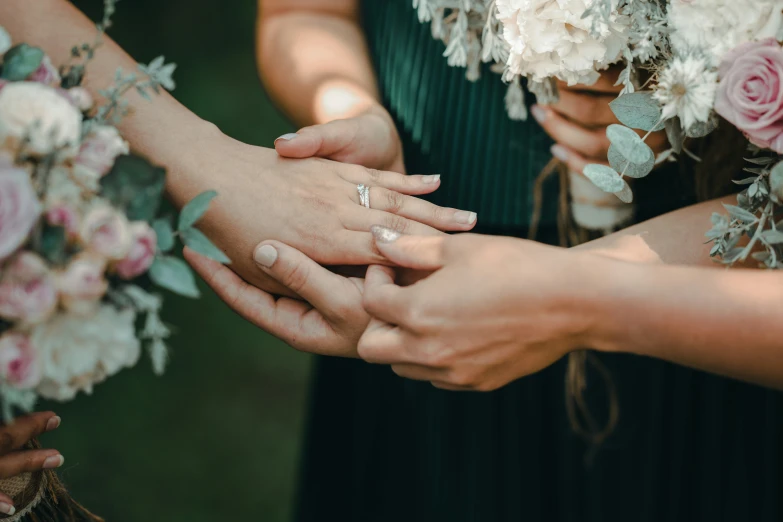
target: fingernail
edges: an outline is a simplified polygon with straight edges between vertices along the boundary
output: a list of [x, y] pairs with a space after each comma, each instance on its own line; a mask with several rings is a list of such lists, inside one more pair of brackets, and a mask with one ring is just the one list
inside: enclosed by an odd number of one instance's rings
[[568, 161], [569, 157], [568, 151], [563, 147], [559, 145], [553, 145], [550, 150], [552, 155], [557, 159], [564, 162]]
[[377, 241], [383, 243], [391, 243], [395, 241], [401, 237], [401, 233], [392, 229], [378, 225], [373, 225], [370, 230]]
[[63, 465], [64, 461], [64, 457], [61, 455], [54, 455], [46, 458], [43, 465], [43, 469], [49, 469], [58, 468]]
[[538, 105], [533, 105], [531, 108], [531, 112], [536, 121], [540, 124], [542, 124], [546, 121], [547, 117], [547, 113], [545, 109]]
[[428, 175], [430, 176], [425, 176], [422, 178], [422, 182], [426, 184], [433, 184], [437, 183], [440, 179], [440, 175]]
[[15, 507], [4, 502], [0, 502], [0, 512], [5, 514], [9, 516], [13, 515], [16, 511]]
[[274, 143], [276, 144], [277, 142], [281, 140], [286, 141], [290, 141], [297, 137], [299, 135], [295, 133], [287, 133], [277, 138]]
[[455, 220], [457, 223], [469, 225], [474, 223], [477, 219], [477, 215], [475, 212], [463, 211], [458, 211], [455, 215]]
[[46, 432], [51, 431], [59, 427], [61, 423], [61, 418], [58, 416], [54, 416], [48, 420], [46, 427]]
[[271, 268], [277, 259], [278, 257], [278, 252], [273, 246], [269, 245], [263, 245], [255, 250], [254, 255], [254, 259], [256, 263], [261, 265], [267, 268]]

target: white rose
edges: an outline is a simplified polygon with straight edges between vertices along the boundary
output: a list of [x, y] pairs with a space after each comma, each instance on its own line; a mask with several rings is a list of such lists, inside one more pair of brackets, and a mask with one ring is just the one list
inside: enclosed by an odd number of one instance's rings
[[87, 315], [91, 314], [108, 289], [108, 283], [105, 278], [107, 262], [102, 258], [83, 252], [72, 259], [64, 270], [57, 273], [56, 282], [64, 307], [69, 310], [80, 315]]
[[618, 61], [628, 44], [629, 19], [617, 13], [618, 0], [612, 0], [612, 12], [609, 23], [601, 25], [598, 36], [590, 33], [593, 23], [592, 17], [583, 18], [583, 14], [596, 0], [497, 0], [498, 19], [502, 22], [504, 38], [511, 48], [507, 66], [511, 73], [530, 77], [535, 81], [541, 81], [554, 76], [572, 85], [579, 83], [592, 85], [599, 77], [598, 71]]
[[60, 149], [67, 156], [74, 155], [77, 151], [81, 131], [82, 115], [68, 100], [51, 87], [36, 82], [11, 82], [0, 90], [0, 143], [5, 143], [15, 150], [24, 138], [28, 139], [28, 152], [39, 155], [46, 155]]
[[12, 46], [12, 40], [8, 32], [2, 27], [0, 27], [0, 54], [5, 54]]
[[134, 366], [140, 355], [140, 343], [136, 336], [134, 327], [135, 315], [131, 309], [119, 311], [110, 305], [102, 305], [91, 317], [84, 317], [66, 313], [56, 316], [50, 321], [34, 328], [31, 335], [32, 344], [38, 350], [42, 379], [37, 391], [44, 398], [65, 401], [72, 399], [80, 391], [90, 394], [94, 385], [113, 375], [124, 368]]
[[81, 226], [80, 237], [84, 245], [90, 250], [112, 260], [118, 261], [123, 259], [128, 253], [132, 245], [132, 238], [127, 219], [124, 215], [108, 205], [101, 204], [91, 209], [85, 216]]
[[103, 125], [96, 125], [90, 131], [81, 144], [80, 150], [75, 160], [74, 170], [85, 170], [98, 179], [110, 171], [118, 155], [129, 153], [129, 145], [120, 135], [115, 127]]
[[725, 53], [743, 43], [770, 37], [777, 37], [783, 21], [783, 0], [671, 0], [668, 10], [669, 23], [671, 30], [670, 40], [674, 49], [682, 53], [693, 51], [700, 52], [711, 58], [712, 65], [717, 66], [721, 58]]

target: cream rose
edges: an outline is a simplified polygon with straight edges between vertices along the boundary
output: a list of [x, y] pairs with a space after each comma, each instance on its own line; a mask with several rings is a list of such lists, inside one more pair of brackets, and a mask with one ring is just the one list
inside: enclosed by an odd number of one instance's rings
[[7, 332], [0, 337], [0, 377], [4, 382], [17, 389], [32, 389], [39, 384], [41, 377], [40, 368], [36, 352], [28, 336], [14, 332]]
[[108, 205], [101, 204], [91, 209], [84, 218], [81, 226], [80, 237], [83, 243], [89, 250], [97, 253], [106, 258], [119, 261], [126, 257], [131, 246], [131, 236], [127, 220], [124, 215]]
[[49, 318], [57, 306], [57, 292], [54, 279], [45, 261], [36, 254], [29, 252], [22, 252], [13, 258], [5, 267], [0, 284], [0, 317], [12, 321], [18, 321], [29, 324], [41, 322]]

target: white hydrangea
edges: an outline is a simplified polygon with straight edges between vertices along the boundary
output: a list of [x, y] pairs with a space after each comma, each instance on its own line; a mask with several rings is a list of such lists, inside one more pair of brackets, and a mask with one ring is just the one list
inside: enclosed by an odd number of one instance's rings
[[511, 48], [508, 64], [509, 73], [526, 76], [537, 82], [542, 82], [550, 77], [557, 77], [570, 85], [594, 83], [599, 77], [598, 71], [618, 61], [628, 46], [629, 18], [620, 14], [617, 9], [619, 0], [611, 0], [611, 12], [606, 23], [591, 16], [582, 17], [596, 0], [497, 0], [498, 17], [504, 26], [503, 36]]
[[60, 149], [65, 155], [73, 155], [77, 152], [81, 132], [82, 114], [68, 99], [49, 86], [35, 82], [11, 82], [0, 89], [0, 145], [13, 148], [17, 148], [23, 139], [28, 139], [27, 151], [34, 154], [45, 155]]
[[669, 23], [672, 31], [670, 36], [673, 49], [678, 53], [695, 52], [703, 53], [712, 58], [712, 65], [717, 65], [726, 52], [745, 42], [779, 35], [783, 18], [783, 0], [671, 0], [669, 7]]
[[140, 343], [135, 334], [135, 312], [130, 309], [120, 311], [110, 305], [103, 304], [90, 318], [66, 313], [58, 315], [48, 322], [34, 328], [31, 335], [32, 344], [37, 350], [42, 373], [42, 380], [37, 390], [42, 397], [62, 401], [72, 400], [79, 391], [91, 393], [94, 385], [115, 374], [122, 369], [136, 365], [140, 355]]

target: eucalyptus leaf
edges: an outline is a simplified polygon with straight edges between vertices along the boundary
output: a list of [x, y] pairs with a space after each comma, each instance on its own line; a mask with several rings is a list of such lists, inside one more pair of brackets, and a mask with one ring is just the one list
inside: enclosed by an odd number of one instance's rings
[[636, 132], [627, 127], [621, 125], [613, 124], [608, 127], [606, 133], [609, 140], [615, 146], [617, 151], [621, 154], [630, 162], [639, 165], [646, 165], [651, 159], [654, 163], [654, 153], [650, 148], [639, 136]]
[[716, 117], [711, 117], [705, 122], [696, 122], [691, 127], [686, 130], [687, 137], [694, 138], [704, 138], [718, 128], [718, 121]]
[[631, 188], [627, 182], [623, 180], [624, 185], [623, 189], [615, 194], [622, 202], [627, 203], [632, 203], [634, 198]]
[[678, 154], [682, 152], [683, 145], [686, 137], [679, 117], [675, 117], [665, 121], [666, 135], [673, 151]]
[[770, 252], [766, 251], [762, 251], [764, 252], [755, 252], [751, 254], [751, 257], [755, 260], [759, 261], [760, 262], [764, 262], [768, 260], [771, 256]]
[[584, 171], [584, 175], [599, 188], [604, 191], [610, 193], [618, 193], [624, 189], [625, 183], [621, 176], [613, 168], [600, 164], [590, 164], [585, 167]]
[[613, 169], [627, 177], [634, 178], [641, 178], [645, 177], [651, 173], [655, 164], [655, 159], [653, 155], [650, 155], [649, 161], [642, 165], [637, 165], [628, 161], [617, 149], [615, 145], [612, 144], [608, 151], [608, 160]]
[[109, 173], [101, 179], [101, 195], [107, 199], [116, 206], [124, 210], [128, 218], [133, 221], [144, 221], [151, 222], [155, 217], [161, 204], [165, 182], [165, 170], [159, 167], [154, 166], [141, 157], [133, 155], [121, 155], [115, 161], [114, 165]]
[[13, 47], [5, 53], [3, 59], [2, 78], [9, 81], [22, 81], [26, 79], [40, 67], [44, 57], [44, 53], [41, 49], [22, 43]]
[[164, 253], [169, 252], [174, 247], [175, 239], [171, 220], [166, 218], [161, 218], [156, 220], [152, 223], [152, 227], [156, 234], [158, 250]]
[[49, 261], [54, 264], [60, 264], [65, 261], [67, 244], [66, 231], [64, 227], [47, 225], [43, 229], [40, 240], [40, 253]]
[[776, 230], [767, 230], [762, 233], [762, 237], [767, 243], [772, 245], [783, 244], [783, 232]]
[[775, 195], [779, 200], [783, 200], [783, 162], [778, 162], [773, 168], [770, 173], [769, 177], [770, 189], [771, 193]]
[[161, 256], [156, 258], [151, 267], [149, 273], [150, 277], [154, 283], [175, 293], [188, 297], [194, 298], [199, 297], [200, 293], [196, 285], [195, 277], [187, 264], [182, 260], [178, 258], [170, 256]]
[[758, 178], [759, 177], [750, 177], [739, 180], [732, 180], [732, 182], [738, 185], [749, 185], [755, 182]]
[[653, 99], [651, 91], [642, 91], [633, 93], [625, 94], [610, 102], [610, 107], [620, 122], [629, 127], [646, 131], [658, 131], [663, 129], [665, 125], [661, 121], [662, 110], [658, 102]]
[[190, 228], [202, 217], [207, 210], [212, 199], [217, 196], [217, 192], [213, 191], [206, 191], [197, 196], [184, 206], [179, 216], [178, 229], [181, 232]]
[[757, 216], [745, 209], [738, 206], [723, 204], [723, 205], [729, 213], [732, 218], [739, 220], [746, 223], [754, 223], [758, 221]]
[[181, 232], [183, 241], [188, 247], [200, 254], [224, 264], [230, 264], [230, 259], [200, 231], [192, 227]]
[[754, 157], [752, 158], [744, 158], [747, 162], [758, 165], [763, 166], [770, 165], [776, 162], [778, 159], [771, 157]]

